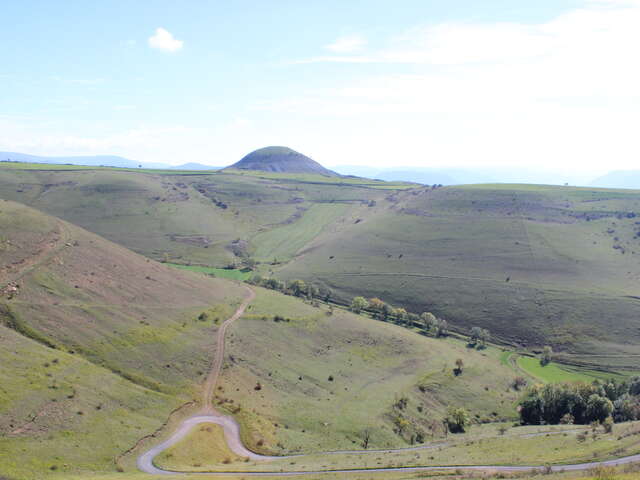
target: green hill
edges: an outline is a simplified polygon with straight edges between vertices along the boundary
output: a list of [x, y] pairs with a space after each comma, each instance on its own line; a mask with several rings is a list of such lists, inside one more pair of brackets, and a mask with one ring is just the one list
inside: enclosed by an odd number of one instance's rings
[[[45, 471], [89, 472], [115, 469], [114, 458], [134, 445], [142, 437], [153, 432], [165, 422], [172, 410], [192, 400], [207, 372], [215, 343], [216, 322], [228, 316], [244, 293], [242, 288], [232, 283], [170, 268], [140, 256], [84, 230], [13, 202], [0, 201], [0, 379], [0, 475], [23, 478], [41, 478]], [[198, 319], [206, 311], [207, 320]]]
[[0, 164], [0, 197], [17, 200], [58, 216], [154, 259], [222, 268], [230, 264], [241, 265], [248, 257], [257, 260], [260, 273], [287, 279], [301, 278], [332, 290], [336, 299], [347, 303], [354, 295], [375, 296], [416, 313], [429, 310], [448, 319], [456, 328], [467, 331], [473, 324], [489, 328], [494, 336], [532, 349], [550, 343], [572, 363], [639, 370], [640, 364], [638, 317], [640, 303], [637, 282], [640, 277], [640, 218], [640, 191], [521, 185], [487, 185], [432, 188], [346, 177], [236, 170], [216, 173], [66, 167], [47, 168]]
[[[484, 185], [417, 190], [392, 195], [359, 222], [349, 225], [337, 234], [329, 232], [319, 236], [292, 262], [282, 267], [278, 275], [287, 278], [302, 278], [332, 288], [345, 302], [355, 295], [376, 296], [390, 303], [405, 306], [414, 312], [431, 311], [450, 319], [457, 327], [484, 326], [505, 339], [528, 346], [552, 343], [561, 349], [581, 354], [580, 360], [588, 362], [590, 353], [627, 355], [638, 354], [639, 335], [640, 293], [637, 282], [640, 272], [640, 192], [631, 191], [512, 185]], [[593, 363], [605, 363], [609, 360], [594, 357]], [[637, 364], [629, 356], [627, 364]]]
[[287, 147], [277, 146], [269, 146], [254, 151], [248, 154], [239, 161], [229, 167], [231, 169], [285, 173], [296, 173], [317, 174], [331, 176], [339, 176], [338, 174], [325, 168], [317, 162], [306, 156]]

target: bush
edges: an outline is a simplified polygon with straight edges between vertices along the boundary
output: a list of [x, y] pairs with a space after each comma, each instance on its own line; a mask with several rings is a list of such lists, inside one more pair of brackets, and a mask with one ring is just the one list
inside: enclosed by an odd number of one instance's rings
[[451, 433], [464, 433], [468, 427], [470, 423], [470, 417], [468, 412], [463, 408], [456, 408], [450, 407], [448, 411], [447, 416], [445, 419], [448, 428]]

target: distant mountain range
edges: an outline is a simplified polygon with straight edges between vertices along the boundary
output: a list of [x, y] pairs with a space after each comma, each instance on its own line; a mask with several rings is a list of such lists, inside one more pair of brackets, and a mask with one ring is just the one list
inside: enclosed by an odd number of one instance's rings
[[389, 181], [408, 181], [431, 185], [435, 184], [450, 185], [485, 183], [516, 183], [535, 184], [588, 186], [593, 180], [593, 175], [581, 172], [501, 167], [470, 168], [458, 167], [449, 168], [443, 167], [424, 168], [408, 167], [400, 167], [381, 169], [352, 165], [340, 165], [333, 168], [340, 174], [360, 176]]
[[192, 170], [215, 170], [221, 168], [197, 163], [187, 163], [182, 165], [176, 166], [164, 163], [154, 162], [137, 162], [133, 160], [118, 156], [99, 155], [97, 156], [39, 156], [15, 152], [0, 152], [0, 161], [12, 161], [30, 163], [55, 164], [64, 164], [94, 166], [105, 166], [123, 168], [173, 169]]
[[610, 172], [598, 178], [591, 182], [591, 186], [615, 188], [621, 188], [640, 189], [640, 170], [619, 170]]
[[[424, 184], [454, 185], [484, 183], [518, 183], [585, 186], [593, 186], [607, 188], [619, 188], [640, 189], [640, 170], [615, 170], [596, 178], [588, 173], [535, 169], [490, 167], [486, 168], [456, 168], [436, 167], [430, 168], [408, 167], [378, 168], [356, 165], [340, 165], [335, 167], [333, 171], [325, 168], [317, 162], [287, 147], [266, 147], [250, 153], [238, 162], [227, 168], [233, 168], [302, 173], [317, 173], [327, 175], [349, 175], [391, 181], [407, 181]], [[119, 156], [102, 155], [94, 156], [39, 156], [15, 152], [0, 152], [0, 161], [11, 161], [50, 164], [63, 164], [128, 168], [170, 169], [181, 170], [219, 170], [223, 167], [191, 162], [176, 166], [158, 162], [139, 162]]]

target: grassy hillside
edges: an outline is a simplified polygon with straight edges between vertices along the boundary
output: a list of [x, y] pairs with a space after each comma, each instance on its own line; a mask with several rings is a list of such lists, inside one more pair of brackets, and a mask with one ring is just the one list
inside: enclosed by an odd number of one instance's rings
[[528, 346], [552, 343], [559, 349], [581, 354], [582, 363], [601, 363], [600, 359], [589, 361], [589, 355], [600, 353], [627, 355], [624, 365], [635, 369], [640, 339], [640, 293], [637, 282], [640, 273], [640, 192], [517, 185], [485, 185], [416, 190], [390, 195], [359, 222], [347, 226], [336, 234], [326, 233], [316, 238], [301, 255], [277, 272], [285, 278], [301, 278], [331, 287], [345, 301], [356, 295], [377, 296], [390, 303], [405, 306], [414, 312], [431, 311], [447, 318], [459, 327], [484, 326], [503, 338]]
[[[404, 446], [443, 435], [442, 421], [448, 405], [468, 407], [477, 423], [516, 418], [515, 402], [519, 394], [509, 387], [517, 373], [500, 362], [500, 351], [492, 348], [482, 351], [467, 348], [462, 341], [427, 338], [409, 330], [342, 311], [312, 306], [292, 297], [257, 288], [258, 295], [244, 317], [233, 325], [228, 337], [228, 357], [217, 399], [221, 406], [236, 414], [245, 427], [245, 441], [259, 451], [278, 453], [362, 448], [364, 430], [370, 430], [370, 448]], [[454, 375], [455, 360], [462, 358], [465, 365], [462, 375]]]
[[[192, 400], [209, 367], [215, 345], [216, 322], [228, 316], [244, 293], [240, 287], [228, 282], [174, 269], [149, 260], [81, 229], [13, 202], [0, 201], [0, 362], [3, 367], [0, 373], [0, 475], [21, 478], [40, 478], [44, 471], [80, 472], [115, 470], [114, 457], [163, 424], [173, 409]], [[203, 311], [209, 313], [206, 320], [198, 318]]]
[[[297, 234], [294, 243], [278, 248], [276, 235], [274, 252], [269, 251], [269, 246], [261, 248], [261, 239], [254, 241], [254, 236], [282, 228], [288, 230], [308, 213], [314, 220], [316, 212], [332, 210], [338, 214], [349, 207], [367, 203], [385, 194], [383, 188], [407, 188], [407, 183], [388, 184], [383, 182], [305, 174], [251, 174], [246, 172], [226, 173], [140, 170], [0, 163], [0, 198], [18, 201], [64, 219], [154, 259], [221, 267], [239, 260], [237, 253], [251, 253], [257, 248], [261, 257], [272, 259], [273, 253], [289, 255], [292, 248], [297, 248], [315, 234], [305, 222], [301, 222], [303, 233]], [[266, 235], [264, 243], [273, 244], [274, 238]], [[324, 205], [335, 204], [335, 209]], [[332, 215], [325, 220], [335, 220]]]
[[530, 348], [552, 343], [562, 360], [588, 367], [604, 366], [636, 372], [640, 367], [640, 293], [637, 286], [640, 275], [640, 200], [639, 191], [521, 185], [479, 185], [432, 189], [356, 178], [227, 170], [221, 173], [150, 171], [98, 168], [30, 168], [0, 165], [0, 197], [18, 200], [64, 218], [149, 257], [176, 263], [218, 268], [240, 263], [248, 256], [262, 262], [259, 272], [287, 279], [300, 278], [334, 290], [335, 297], [345, 302], [355, 295], [376, 296], [417, 313], [428, 310], [447, 318], [456, 328], [467, 329], [474, 324], [489, 328], [495, 337]]

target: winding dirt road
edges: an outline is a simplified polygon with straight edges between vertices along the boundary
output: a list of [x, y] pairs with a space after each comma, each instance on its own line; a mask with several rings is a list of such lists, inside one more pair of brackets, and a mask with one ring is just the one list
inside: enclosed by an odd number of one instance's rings
[[[436, 471], [447, 471], [460, 469], [472, 471], [520, 472], [545, 468], [541, 465], [521, 466], [489, 465], [460, 466], [423, 466], [318, 470], [277, 472], [261, 471], [236, 471], [232, 470], [221, 472], [185, 472], [164, 470], [155, 466], [153, 462], [155, 457], [181, 440], [197, 425], [203, 423], [212, 423], [220, 425], [223, 429], [226, 442], [231, 450], [238, 455], [256, 461], [265, 461], [308, 456], [313, 454], [300, 454], [285, 456], [267, 456], [258, 454], [246, 448], [242, 442], [240, 434], [240, 426], [233, 417], [221, 414], [213, 406], [212, 399], [223, 364], [226, 332], [229, 325], [242, 316], [246, 308], [255, 297], [255, 292], [245, 285], [248, 295], [232, 316], [223, 323], [218, 331], [215, 357], [209, 374], [203, 388], [203, 406], [201, 412], [184, 420], [169, 438], [140, 455], [137, 459], [138, 469], [149, 474], [164, 475], [194, 475], [227, 476], [231, 474], [239, 474], [245, 477], [279, 477], [343, 473], [370, 473]], [[608, 466], [617, 466], [640, 462], [640, 454], [607, 461], [551, 466], [553, 472], [586, 470], [599, 465]], [[385, 450], [343, 451], [321, 452], [322, 455], [376, 453], [388, 453], [411, 450], [420, 450], [447, 446], [447, 444], [438, 443], [433, 445]]]

